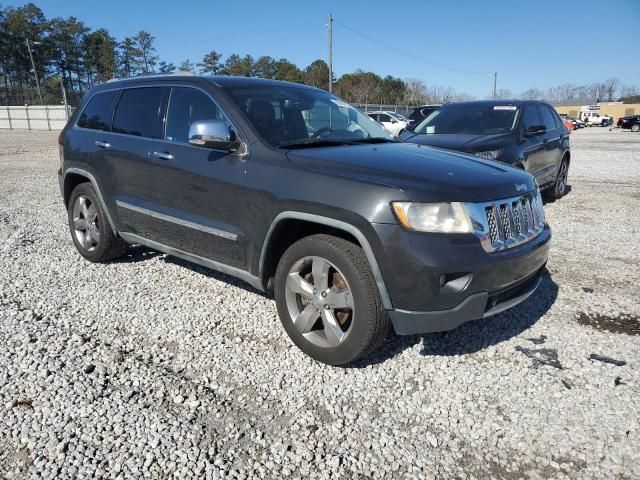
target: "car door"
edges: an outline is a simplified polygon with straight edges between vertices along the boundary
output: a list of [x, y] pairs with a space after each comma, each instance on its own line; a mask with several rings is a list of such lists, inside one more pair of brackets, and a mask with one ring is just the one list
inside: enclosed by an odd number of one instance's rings
[[546, 130], [543, 140], [545, 148], [544, 164], [541, 167], [539, 184], [543, 185], [555, 180], [563, 153], [562, 148], [563, 142], [566, 138], [565, 131], [560, 120], [549, 105], [539, 104], [538, 106], [541, 112], [541, 116]]
[[[546, 152], [543, 140], [543, 135], [536, 135], [532, 136], [524, 136], [522, 145], [523, 157], [523, 163], [526, 170], [533, 175], [540, 184], [541, 177], [541, 170], [544, 168]], [[523, 132], [525, 132], [531, 127], [544, 125], [543, 124], [539, 111], [536, 104], [525, 104], [522, 116], [523, 115], [521, 123]]]
[[172, 86], [168, 97], [163, 138], [152, 142], [146, 179], [148, 186], [143, 207], [150, 218], [146, 235], [151, 239], [185, 252], [236, 267], [245, 267], [246, 234], [238, 226], [238, 218], [242, 218], [245, 201], [243, 190], [245, 182], [245, 158], [237, 153], [195, 146], [188, 143], [189, 128], [192, 123], [201, 120], [229, 120], [209, 94], [195, 87], [187, 86]]
[[136, 234], [144, 230], [144, 224], [127, 206], [138, 206], [142, 203], [147, 182], [148, 158], [152, 140], [160, 136], [162, 129], [160, 113], [163, 89], [159, 87], [130, 87], [122, 90], [116, 102], [111, 131], [103, 131], [96, 135], [96, 144], [101, 151], [101, 158], [95, 167], [107, 193], [107, 205], [111, 213], [115, 212], [116, 222], [120, 231]]
[[379, 120], [378, 120], [389, 133], [393, 133], [394, 128], [393, 121], [390, 115], [384, 113], [380, 113], [378, 116]]

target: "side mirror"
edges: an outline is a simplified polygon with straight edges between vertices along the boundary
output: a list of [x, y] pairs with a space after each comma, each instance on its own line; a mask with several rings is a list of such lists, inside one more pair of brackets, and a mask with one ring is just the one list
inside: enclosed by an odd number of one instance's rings
[[526, 137], [530, 137], [543, 134], [546, 133], [546, 129], [544, 125], [532, 125], [534, 126], [530, 126], [525, 130], [524, 135]]
[[204, 120], [192, 122], [189, 129], [189, 142], [191, 145], [208, 148], [234, 151], [239, 147], [239, 142], [235, 133], [228, 125], [226, 121], [215, 119], [213, 120]]

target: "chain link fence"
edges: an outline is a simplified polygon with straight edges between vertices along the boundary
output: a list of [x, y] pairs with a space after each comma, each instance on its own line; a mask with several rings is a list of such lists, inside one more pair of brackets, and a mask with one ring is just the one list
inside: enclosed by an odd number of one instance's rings
[[72, 112], [71, 107], [66, 107], [63, 105], [47, 105], [41, 106], [26, 105], [22, 106], [0, 106], [0, 129], [7, 129], [11, 130], [16, 129], [57, 131], [63, 128]]
[[376, 111], [389, 111], [398, 113], [406, 117], [410, 115], [415, 107], [411, 105], [391, 104], [352, 104], [364, 113]]

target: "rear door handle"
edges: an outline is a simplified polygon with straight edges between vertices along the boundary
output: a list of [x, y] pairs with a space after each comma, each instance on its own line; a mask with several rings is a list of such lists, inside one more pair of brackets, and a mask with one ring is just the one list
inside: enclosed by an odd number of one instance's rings
[[110, 143], [103, 141], [97, 140], [93, 143], [95, 143], [95, 145], [101, 148], [110, 148]]
[[152, 153], [157, 158], [164, 160], [173, 160], [174, 158], [175, 157], [171, 154], [167, 152], [156, 152], [158, 151]]

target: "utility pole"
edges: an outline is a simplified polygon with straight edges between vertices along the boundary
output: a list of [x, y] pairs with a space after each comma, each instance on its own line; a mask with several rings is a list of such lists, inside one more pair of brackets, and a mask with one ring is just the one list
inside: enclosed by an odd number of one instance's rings
[[61, 77], [61, 87], [63, 100], [65, 111], [65, 117], [67, 121], [69, 118], [69, 111], [66, 93], [66, 90], [64, 85], [64, 81]]
[[[41, 92], [39, 81], [32, 53], [31, 48], [28, 37], [25, 41], [26, 41], [26, 45], [28, 50], [31, 63], [34, 73], [38, 95], [42, 106], [44, 106], [43, 98]], [[36, 44], [40, 44], [40, 42], [35, 42], [34, 45]]]
[[332, 68], [333, 46], [332, 37], [332, 29], [333, 19], [330, 13], [328, 21], [328, 57], [329, 79], [329, 92], [332, 92], [333, 75]]
[[493, 93], [493, 98], [495, 101], [496, 97], [496, 93], [497, 77], [497, 72], [494, 72], [493, 74], [494, 78]]

